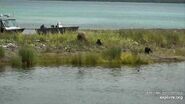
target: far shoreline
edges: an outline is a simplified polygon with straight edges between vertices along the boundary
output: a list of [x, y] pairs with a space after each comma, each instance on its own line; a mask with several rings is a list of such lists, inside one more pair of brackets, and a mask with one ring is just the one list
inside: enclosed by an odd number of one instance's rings
[[106, 2], [109, 3], [116, 2], [120, 3], [118, 2], [132, 3], [177, 3], [178, 4], [185, 3], [185, 1], [179, 2], [156, 2], [152, 1], [154, 2], [150, 1], [139, 1], [141, 2], [135, 1], [130, 1], [129, 0], [127, 1], [128, 0], [124, 1], [116, 0], [118, 1], [112, 0], [106, 0], [108, 1], [100, 0], [101, 1], [95, 0], [87, 0], [89, 1], [83, 0], [29, 0], [32, 1], [63, 1], [76, 2]]
[[[109, 28], [98, 28], [100, 29], [94, 28], [79, 28], [79, 31], [112, 31], [127, 30], [164, 30], [168, 31], [166, 30], [173, 31], [171, 30], [175, 31], [176, 30], [185, 31], [185, 28], [111, 28], [113, 29]], [[35, 30], [37, 28], [32, 28], [34, 27], [30, 28], [25, 28], [25, 31], [24, 29], [23, 34], [28, 35], [37, 34]]]

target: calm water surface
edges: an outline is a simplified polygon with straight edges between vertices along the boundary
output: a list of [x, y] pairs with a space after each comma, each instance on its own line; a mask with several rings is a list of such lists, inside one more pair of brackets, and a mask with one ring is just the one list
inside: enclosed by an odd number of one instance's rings
[[7, 13], [14, 14], [21, 26], [26, 27], [37, 27], [42, 24], [46, 24], [49, 26], [52, 24], [56, 24], [57, 21], [61, 21], [65, 26], [74, 25], [78, 25], [82, 28], [94, 29], [99, 29], [103, 28], [107, 29], [130, 28], [185, 28], [185, 4], [167, 3], [140, 3], [118, 2], [88, 2], [54, 1], [18, 0], [0, 0], [0, 13]]
[[[185, 100], [178, 100], [180, 99], [172, 100], [173, 99], [165, 100], [161, 100], [159, 96], [166, 95], [184, 96], [185, 88], [185, 62], [181, 63], [161, 64], [147, 65], [149, 66], [142, 66], [139, 68], [134, 68], [124, 67], [115, 69], [111, 68], [103, 68], [99, 67], [89, 68], [65, 67], [36, 67], [30, 70], [13, 69], [8, 67], [1, 68], [0, 77], [0, 104], [184, 104]], [[139, 73], [136, 69], [140, 69]], [[154, 92], [158, 92], [157, 94]], [[167, 94], [163, 93], [167, 92]]]

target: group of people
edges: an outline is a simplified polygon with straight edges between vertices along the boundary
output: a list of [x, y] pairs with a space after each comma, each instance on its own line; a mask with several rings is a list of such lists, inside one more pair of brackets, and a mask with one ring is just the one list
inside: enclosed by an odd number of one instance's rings
[[[40, 27], [40, 28], [42, 34], [46, 34], [47, 32], [46, 28], [47, 30], [47, 28], [43, 23]], [[58, 22], [56, 26], [52, 25], [51, 24], [51, 28], [56, 28], [54, 27], [58, 28], [62, 28], [63, 26], [61, 22]]]
[[[63, 26], [61, 22], [58, 22], [56, 26], [52, 25], [51, 26], [52, 28], [56, 27], [57, 28], [62, 28]], [[42, 28], [42, 30], [46, 28], [44, 24], [43, 23], [40, 27], [41, 30]]]

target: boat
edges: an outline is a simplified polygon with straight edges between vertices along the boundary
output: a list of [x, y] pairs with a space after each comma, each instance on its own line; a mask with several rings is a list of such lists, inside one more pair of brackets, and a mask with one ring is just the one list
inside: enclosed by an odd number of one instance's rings
[[52, 26], [48, 28], [43, 25], [41, 25], [40, 28], [36, 29], [35, 29], [38, 34], [51, 34], [49, 33], [54, 34], [64, 34], [66, 32], [74, 32], [78, 31], [79, 27], [80, 26], [56, 26], [52, 25]]
[[7, 33], [11, 32], [16, 33], [14, 32], [18, 33], [22, 33], [24, 30], [24, 28], [19, 27], [17, 23], [16, 24], [16, 19], [11, 17], [9, 16], [11, 15], [2, 15], [1, 13], [0, 18], [0, 33], [4, 33], [5, 31], [5, 33], [9, 32]]

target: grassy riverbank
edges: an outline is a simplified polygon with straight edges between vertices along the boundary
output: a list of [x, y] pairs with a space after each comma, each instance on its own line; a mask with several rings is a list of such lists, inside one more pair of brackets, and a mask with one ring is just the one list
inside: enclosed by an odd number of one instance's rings
[[[169, 30], [155, 29], [125, 29], [123, 30], [82, 30], [85, 32], [84, 41], [78, 40], [76, 32], [69, 32], [62, 35], [60, 34], [39, 35], [37, 34], [32, 35], [12, 34], [0, 34], [0, 46], [2, 47], [0, 50], [0, 64], [8, 64], [14, 66], [30, 66], [37, 65], [41, 66], [62, 65], [87, 66], [111, 66], [134, 65], [138, 65], [154, 63], [158, 62], [185, 61], [185, 30], [181, 29], [182, 30], [173, 29]], [[154, 53], [148, 54], [144, 53], [144, 47], [150, 47]], [[102, 45], [97, 45], [96, 43], [97, 39], [101, 39]]]

